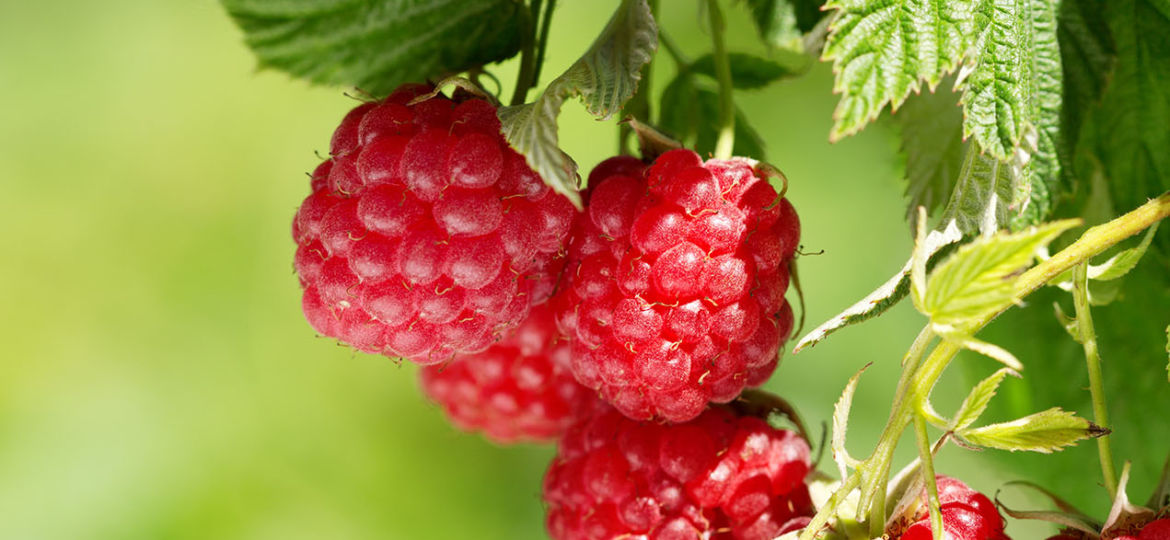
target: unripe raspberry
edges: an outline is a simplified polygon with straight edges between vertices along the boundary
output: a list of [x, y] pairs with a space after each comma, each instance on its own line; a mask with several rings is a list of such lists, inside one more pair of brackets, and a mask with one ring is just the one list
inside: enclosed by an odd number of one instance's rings
[[551, 312], [546, 303], [533, 308], [529, 316], [509, 337], [480, 353], [464, 355], [447, 365], [426, 366], [420, 372], [421, 386], [425, 393], [442, 407], [453, 424], [467, 431], [480, 431], [496, 443], [535, 442], [550, 442], [560, 435], [576, 415], [594, 399], [589, 391], [578, 384], [569, 371], [569, 347], [566, 341], [559, 338]]
[[810, 469], [808, 444], [792, 431], [774, 429], [758, 417], [738, 416], [725, 407], [710, 408], [691, 422], [671, 425], [634, 421], [608, 406], [601, 404], [567, 430], [545, 479], [543, 496], [548, 508], [547, 524], [550, 535], [557, 540], [608, 538], [732, 538], [748, 540], [769, 540], [807, 525], [813, 512], [805, 477]]
[[[994, 503], [984, 495], [971, 489], [964, 483], [954, 478], [938, 475], [936, 480], [945, 536], [944, 540], [1011, 540], [1004, 533], [1005, 524]], [[925, 504], [921, 504], [904, 531], [889, 531], [893, 540], [932, 540], [932, 535], [929, 510]]]
[[338, 339], [360, 350], [432, 365], [461, 353], [481, 352], [522, 321], [532, 306], [546, 298], [554, 287], [574, 211], [569, 200], [552, 192], [503, 139], [494, 106], [479, 98], [438, 96], [411, 103], [432, 89], [425, 85], [403, 85], [382, 102], [361, 104], [346, 115], [331, 139], [331, 158], [316, 168], [311, 181], [312, 192], [300, 207], [292, 228], [298, 247], [294, 263], [304, 290], [303, 307], [308, 321], [319, 333]]
[[616, 157], [601, 163], [590, 175], [587, 211], [577, 218], [564, 282], [555, 302], [560, 329], [574, 339], [573, 370], [579, 381], [600, 394], [629, 417], [639, 419], [661, 418], [679, 423], [697, 417], [709, 402], [729, 402], [746, 387], [762, 385], [777, 365], [779, 349], [793, 328], [792, 311], [784, 297], [789, 281], [788, 264], [797, 249], [800, 225], [795, 212], [747, 159], [710, 160], [705, 163], [689, 149], [664, 153], [648, 168], [632, 157]]

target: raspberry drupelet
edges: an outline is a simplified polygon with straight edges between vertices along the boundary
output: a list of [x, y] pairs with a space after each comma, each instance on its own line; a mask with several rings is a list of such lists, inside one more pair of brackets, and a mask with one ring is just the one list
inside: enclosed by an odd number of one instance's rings
[[712, 407], [688, 423], [669, 425], [632, 420], [607, 405], [600, 403], [566, 432], [545, 478], [543, 496], [547, 506], [547, 528], [555, 540], [607, 539], [616, 538], [661, 540], [684, 539], [720, 539], [769, 540], [807, 525], [814, 512], [805, 480], [810, 468], [808, 444], [793, 431], [775, 429], [757, 417], [739, 416], [724, 406]]
[[312, 193], [302, 204], [293, 223], [293, 235], [298, 245], [294, 263], [303, 291], [303, 311], [314, 329], [362, 351], [406, 358], [422, 365], [447, 361], [457, 354], [481, 352], [523, 321], [531, 306], [548, 297], [553, 290], [575, 210], [567, 199], [553, 192], [504, 140], [493, 104], [467, 95], [424, 97], [434, 88], [410, 83], [399, 88], [382, 102], [361, 104], [346, 115], [332, 137], [329, 158], [312, 174]]
[[679, 423], [697, 417], [709, 402], [729, 402], [746, 388], [762, 384], [777, 366], [779, 349], [793, 328], [793, 313], [784, 295], [789, 283], [788, 264], [796, 252], [800, 229], [797, 215], [788, 200], [779, 197], [752, 159], [703, 160], [691, 150], [673, 150], [662, 155], [648, 168], [632, 157], [610, 158], [590, 172], [587, 209], [576, 221], [564, 280], [555, 302], [560, 329], [574, 340], [573, 372], [582, 384], [595, 390], [629, 417], [637, 419], [660, 418]]
[[481, 353], [464, 355], [448, 365], [425, 366], [420, 372], [421, 386], [425, 393], [443, 408], [453, 424], [467, 431], [479, 431], [495, 442], [504, 444], [522, 442], [552, 442], [594, 398], [588, 390], [578, 384], [569, 371], [569, 347], [567, 341], [559, 339], [548, 303], [533, 308], [528, 318], [507, 338]]

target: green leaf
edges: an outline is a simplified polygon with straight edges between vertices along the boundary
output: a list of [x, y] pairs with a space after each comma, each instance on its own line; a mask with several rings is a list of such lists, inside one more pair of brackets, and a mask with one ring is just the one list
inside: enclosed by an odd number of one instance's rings
[[966, 0], [953, 2], [853, 0], [832, 0], [825, 6], [837, 10], [822, 57], [833, 61], [836, 75], [834, 90], [842, 94], [830, 135], [832, 141], [857, 132], [878, 115], [887, 102], [896, 112], [912, 91], [918, 91], [924, 81], [932, 91], [946, 75], [961, 67], [956, 83], [962, 91], [963, 137], [971, 136], [981, 149], [999, 161], [1016, 163], [1020, 173], [1011, 196], [1004, 203], [1012, 208], [1011, 220], [1015, 229], [1040, 222], [1051, 214], [1054, 201], [1070, 190], [1062, 178], [1057, 143], [1060, 136], [1062, 74], [1056, 30], [1055, 0]]
[[[1146, 252], [1154, 237], [1160, 223], [1156, 223], [1146, 231], [1141, 242], [1137, 246], [1120, 251], [1103, 263], [1096, 265], [1090, 264], [1087, 270], [1087, 276], [1089, 280], [1089, 300], [1094, 305], [1104, 305], [1110, 303], [1115, 298], [1119, 291], [1118, 287], [1099, 282], [1115, 280], [1129, 273], [1140, 261]], [[1073, 277], [1072, 268], [1052, 278], [1049, 284], [1070, 292], [1073, 290]]]
[[933, 2], [925, 0], [903, 0], [882, 2], [871, 0], [830, 0], [824, 7], [836, 10], [823, 54], [825, 60], [834, 62], [836, 77], [833, 90], [843, 95], [834, 113], [835, 123], [829, 136], [833, 140], [855, 133], [878, 116], [882, 108], [889, 102], [896, 111], [911, 91], [919, 89], [921, 81], [926, 81], [931, 89], [937, 86], [946, 74], [957, 68], [969, 43], [964, 30], [970, 19], [970, 0], [955, 2]]
[[[740, 89], [754, 89], [761, 88], [779, 79], [794, 76], [800, 73], [775, 61], [744, 53], [729, 53], [729, 60], [734, 87]], [[692, 73], [704, 75], [714, 80], [716, 77], [713, 54], [707, 54], [697, 59], [689, 66]]]
[[977, 446], [1014, 451], [1028, 451], [1044, 453], [1050, 453], [1085, 439], [1100, 436], [1109, 432], [1072, 413], [1055, 407], [1009, 422], [999, 423], [977, 428], [961, 430], [956, 434], [967, 442]]
[[824, 15], [820, 8], [822, 2], [813, 0], [743, 0], [750, 9], [761, 40], [768, 46], [798, 50], [802, 49], [802, 33], [811, 31]]
[[698, 102], [697, 90], [693, 76], [689, 73], [681, 73], [672, 80], [663, 91], [661, 98], [660, 116], [659, 123], [661, 128], [686, 146], [688, 141], [694, 141], [698, 134], [698, 127], [703, 113]]
[[[1170, 355], [1170, 325], [1168, 325], [1166, 329], [1167, 339], [1166, 352]], [[1167, 376], [1169, 382], [1170, 380], [1170, 363], [1168, 363], [1167, 368], [1168, 375]]]
[[906, 160], [906, 195], [908, 202], [907, 219], [913, 221], [915, 209], [922, 205], [930, 214], [951, 196], [952, 189], [960, 175], [964, 145], [962, 137], [962, 113], [958, 103], [959, 96], [948, 89], [953, 85], [945, 82], [934, 91], [912, 95], [892, 117], [901, 135], [901, 151]]
[[[663, 91], [660, 124], [664, 130], [688, 147], [703, 155], [712, 154], [716, 143], [719, 104], [718, 91], [700, 83], [688, 72], [677, 76]], [[763, 139], [751, 125], [746, 115], [737, 106], [736, 111], [735, 140], [733, 153], [738, 156], [745, 156], [763, 160], [765, 156]]]
[[955, 183], [949, 200], [941, 216], [941, 223], [954, 222], [959, 230], [966, 236], [978, 234], [989, 235], [1000, 229], [1006, 228], [1014, 213], [1013, 200], [1021, 174], [1019, 164], [1003, 162], [982, 153], [977, 143], [968, 143], [966, 148], [959, 176]]
[[319, 84], [356, 86], [375, 95], [385, 95], [402, 83], [438, 78], [512, 57], [520, 50], [521, 34], [528, 12], [521, 3], [511, 0], [370, 0], [220, 0], [243, 33], [245, 41], [258, 58], [260, 67], [277, 69]]
[[1145, 254], [1156, 233], [1160, 223], [1156, 223], [1149, 228], [1138, 246], [1124, 250], [1099, 265], [1090, 265], [1087, 272], [1088, 278], [1101, 281], [1107, 281], [1117, 279], [1129, 273], [1137, 264]]
[[1003, 233], [981, 238], [959, 248], [957, 252], [939, 265], [930, 275], [924, 292], [915, 294], [915, 298], [922, 297], [918, 309], [930, 318], [933, 324], [963, 330], [973, 321], [1002, 310], [1016, 300], [1016, 279], [1019, 273], [1030, 265], [1038, 249], [1051, 241], [1064, 231], [1079, 224], [1078, 220], [1064, 220], [1029, 229], [1019, 233]]
[[977, 384], [963, 401], [955, 415], [949, 428], [952, 432], [965, 429], [973, 423], [983, 414], [1002, 381], [1012, 370], [1003, 368]]
[[623, 104], [634, 94], [641, 75], [642, 66], [649, 62], [657, 45], [657, 29], [646, 0], [624, 0], [600, 35], [586, 53], [551, 83], [534, 102], [517, 106], [500, 108], [499, 113], [506, 139], [519, 152], [525, 156], [529, 164], [556, 191], [567, 196], [580, 208], [579, 179], [576, 163], [558, 147], [557, 118], [567, 97], [579, 96], [587, 111], [603, 120], [620, 111]]
[[948, 332], [947, 329], [937, 329], [941, 336], [945, 339], [956, 342], [965, 349], [969, 350], [998, 361], [1006, 366], [1007, 368], [1017, 372], [1022, 371], [1023, 367], [1022, 363], [1011, 353], [1005, 349], [999, 346], [988, 342], [982, 341], [960, 332]]
[[834, 412], [832, 422], [832, 439], [831, 444], [834, 460], [838, 466], [841, 478], [846, 478], [847, 468], [856, 466], [859, 462], [849, 454], [845, 445], [848, 420], [853, 397], [861, 375], [871, 364], [866, 364], [854, 375], [849, 380], [842, 394], [834, 406]]
[[[1107, 20], [1116, 54], [1116, 62], [1103, 94], [1100, 108], [1093, 113], [1092, 146], [1104, 168], [1115, 204], [1120, 208], [1132, 208], [1170, 189], [1170, 129], [1170, 77], [1170, 39], [1170, 0], [1111, 0], [1092, 4], [1101, 6], [1097, 15]], [[1158, 244], [1164, 253], [1170, 253], [1170, 235]]]

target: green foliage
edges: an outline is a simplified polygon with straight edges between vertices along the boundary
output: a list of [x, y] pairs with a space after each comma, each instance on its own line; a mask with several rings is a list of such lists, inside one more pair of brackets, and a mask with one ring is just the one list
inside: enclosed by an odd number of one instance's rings
[[841, 478], [845, 478], [848, 467], [856, 467], [859, 462], [849, 454], [845, 444], [847, 432], [849, 415], [852, 404], [853, 396], [856, 390], [861, 375], [870, 364], [867, 364], [851, 377], [834, 407], [832, 422], [832, 439], [831, 444], [834, 460], [838, 466]]
[[375, 95], [385, 95], [400, 84], [444, 77], [472, 68], [511, 57], [519, 51], [527, 10], [514, 0], [376, 0], [220, 0], [244, 33], [245, 40], [258, 58], [260, 67], [277, 69], [319, 84], [356, 86]]
[[999, 370], [989, 377], [979, 382], [970, 392], [961, 404], [950, 425], [948, 430], [957, 431], [965, 429], [977, 420], [984, 412], [990, 403], [991, 399], [996, 393], [1005, 376], [1013, 372], [1005, 368]]
[[1032, 228], [1023, 232], [982, 237], [962, 247], [953, 255], [938, 265], [927, 280], [917, 277], [912, 280], [912, 296], [919, 311], [928, 316], [933, 324], [963, 332], [972, 322], [1002, 310], [1017, 300], [1016, 277], [1032, 263], [1038, 249], [1046, 245], [1066, 230], [1078, 224], [1075, 220], [1066, 220]]
[[[676, 77], [664, 91], [662, 99], [661, 127], [678, 140], [702, 155], [710, 155], [714, 150], [717, 138], [719, 99], [717, 90], [687, 74]], [[765, 151], [762, 137], [755, 131], [746, 115], [737, 106], [733, 154], [763, 160]]]
[[906, 178], [907, 218], [911, 221], [918, 206], [924, 206], [930, 214], [950, 198], [956, 182], [960, 176], [960, 166], [966, 145], [962, 136], [962, 113], [958, 103], [959, 96], [949, 89], [954, 85], [949, 80], [943, 82], [936, 90], [911, 96], [892, 117], [901, 135], [901, 148], [906, 160]]
[[742, 0], [750, 10], [761, 39], [766, 46], [799, 50], [803, 48], [802, 33], [811, 31], [824, 15], [820, 8], [822, 2], [810, 0]]
[[[744, 53], [733, 53], [728, 54], [734, 89], [754, 89], [761, 88], [782, 78], [800, 75], [798, 71], [772, 60]], [[693, 61], [689, 67], [690, 72], [706, 76], [713, 80], [717, 77], [715, 71], [713, 54], [707, 54]]]
[[[1094, 110], [1085, 135], [1106, 176], [1114, 204], [1121, 209], [1130, 208], [1170, 189], [1170, 130], [1165, 129], [1170, 123], [1170, 62], [1165, 61], [1170, 55], [1170, 3], [1166, 0], [1112, 0], [1108, 2], [1088, 2], [1100, 7], [1099, 16], [1108, 22], [1110, 44], [1097, 44], [1101, 48], [1109, 47], [1114, 55], [1113, 69], [1105, 76], [1100, 105]], [[1170, 253], [1170, 235], [1159, 243], [1164, 253]]]
[[500, 109], [499, 114], [506, 139], [517, 151], [526, 156], [528, 162], [554, 190], [567, 196], [577, 205], [582, 205], [578, 194], [579, 176], [576, 163], [558, 147], [557, 119], [564, 101], [570, 97], [579, 97], [589, 113], [603, 119], [608, 118], [621, 110], [622, 106], [635, 93], [643, 66], [649, 62], [657, 46], [657, 29], [646, 0], [624, 0], [601, 34], [586, 53], [551, 83], [534, 102]]
[[1050, 453], [1087, 438], [1099, 436], [1107, 432], [1070, 412], [1056, 407], [1009, 422], [999, 423], [981, 427], [958, 430], [955, 435], [966, 443], [976, 446], [1014, 451], [1028, 451], [1044, 453]]

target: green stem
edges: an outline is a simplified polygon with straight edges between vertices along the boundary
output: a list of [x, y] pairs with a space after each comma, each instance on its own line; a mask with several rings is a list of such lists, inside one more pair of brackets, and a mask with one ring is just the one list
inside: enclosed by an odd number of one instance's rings
[[708, 0], [707, 5], [714, 49], [713, 54], [719, 89], [719, 130], [714, 152], [714, 157], [718, 159], [727, 159], [732, 157], [734, 145], [735, 111], [733, 96], [733, 86], [729, 58], [724, 41], [723, 35], [725, 24], [722, 12], [718, 4], [718, 0]]
[[[1088, 280], [1087, 275], [1088, 261], [1075, 266], [1073, 273], [1073, 292], [1077, 323], [1086, 358], [1091, 397], [1095, 423], [1107, 428], [1109, 424], [1102, 379], [1101, 358], [1098, 349], [1088, 296]], [[1098, 453], [1105, 485], [1109, 492], [1111, 499], [1116, 497], [1118, 487], [1109, 434], [1097, 438]]]
[[691, 63], [685, 54], [664, 29], [659, 28], [659, 40], [667, 52], [675, 61], [680, 71], [685, 69], [689, 69]]
[[542, 17], [537, 43], [535, 66], [534, 74], [532, 80], [532, 85], [534, 86], [539, 83], [540, 76], [544, 62], [552, 16], [556, 6], [556, 0], [547, 0]]
[[916, 415], [914, 421], [916, 436], [921, 463], [922, 472], [927, 492], [927, 503], [931, 519], [932, 537], [937, 538], [944, 538], [943, 524], [933, 463], [933, 455], [925, 419], [920, 415]]
[[848, 494], [859, 485], [861, 479], [859, 473], [855, 472], [846, 478], [826, 503], [813, 517], [810, 522], [799, 535], [799, 540], [812, 540], [828, 522], [831, 517], [835, 514], [836, 509], [845, 499]]
[[522, 34], [521, 51], [521, 62], [510, 105], [514, 106], [522, 104], [526, 101], [527, 91], [535, 84], [536, 60], [535, 48], [536, 38], [537, 20], [539, 16], [542, 0], [531, 0], [529, 14], [524, 20], [525, 27]]

